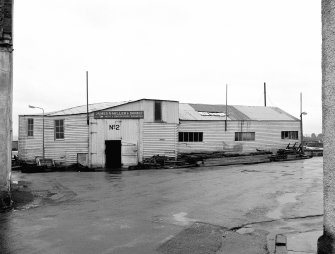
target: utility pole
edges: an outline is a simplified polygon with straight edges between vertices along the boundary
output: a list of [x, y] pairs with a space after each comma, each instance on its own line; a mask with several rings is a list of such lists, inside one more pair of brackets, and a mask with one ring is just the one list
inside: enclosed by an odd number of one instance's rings
[[226, 109], [225, 116], [225, 131], [227, 131], [227, 122], [228, 108], [227, 109], [228, 103], [228, 86], [226, 83], [226, 100], [225, 111]]
[[300, 93], [300, 126], [301, 142], [301, 151], [303, 155], [304, 153], [304, 146], [303, 142], [304, 144], [303, 133], [303, 120], [302, 116], [307, 114], [307, 113], [302, 111], [302, 93]]
[[300, 115], [302, 112], [302, 93], [300, 93]]
[[90, 167], [91, 167], [91, 151], [90, 147], [91, 131], [89, 117], [89, 99], [88, 90], [89, 92], [88, 83], [88, 71], [86, 71], [86, 93], [87, 115], [87, 122], [88, 134], [87, 153], [87, 166]]
[[264, 82], [264, 106], [266, 107], [267, 106], [266, 97], [266, 82]]
[[12, 28], [13, 0], [0, 0], [0, 110], [0, 165], [0, 210], [3, 208], [11, 205], [10, 190], [11, 162], [12, 138], [12, 109], [13, 87], [13, 37]]
[[87, 125], [89, 125], [89, 111], [88, 96], [88, 71], [86, 71], [86, 95], [87, 109]]
[[302, 93], [300, 93], [300, 133], [301, 139], [300, 137], [301, 145], [301, 149], [303, 150], [301, 150], [303, 153], [304, 145], [304, 137], [302, 123]]

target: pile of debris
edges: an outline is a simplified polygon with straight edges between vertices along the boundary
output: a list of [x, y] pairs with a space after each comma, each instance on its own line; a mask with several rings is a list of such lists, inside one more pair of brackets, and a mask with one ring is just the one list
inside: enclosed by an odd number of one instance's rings
[[227, 152], [223, 151], [217, 152], [209, 152], [189, 153], [185, 153], [179, 154], [177, 158], [158, 155], [155, 155], [149, 158], [145, 158], [142, 163], [137, 164], [139, 165], [129, 167], [129, 170], [144, 169], [157, 169], [187, 167], [194, 167], [198, 166], [203, 165], [206, 160], [215, 159], [225, 158], [244, 157], [250, 157], [260, 155], [269, 155], [273, 152], [265, 151], [261, 151], [259, 150], [255, 152], [245, 153]]
[[301, 159], [305, 159], [310, 158], [304, 154], [302, 147], [302, 145], [297, 146], [297, 143], [293, 143], [295, 144], [291, 146], [290, 142], [285, 149], [279, 149], [275, 155], [270, 156], [270, 160], [273, 161], [295, 160]]
[[200, 161], [203, 161], [207, 159], [219, 158], [230, 157], [239, 157], [246, 156], [265, 155], [269, 154], [268, 155], [272, 154], [272, 152], [264, 150], [257, 150], [256, 152], [242, 153], [231, 152], [221, 151], [212, 152], [192, 153], [184, 153], [179, 155], [178, 158], [185, 160], [190, 163], [196, 163]]
[[186, 167], [195, 166], [195, 164], [191, 164], [189, 163], [185, 160], [178, 158], [158, 155], [151, 156], [153, 157], [143, 159], [143, 162], [138, 164], [139, 165], [129, 167], [128, 169], [130, 170], [143, 169], [160, 169], [169, 168]]

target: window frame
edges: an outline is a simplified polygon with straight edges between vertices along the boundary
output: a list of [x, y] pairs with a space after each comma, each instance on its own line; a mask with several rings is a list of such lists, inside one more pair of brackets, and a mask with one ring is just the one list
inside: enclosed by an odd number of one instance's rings
[[[27, 121], [27, 137], [34, 137], [34, 119], [32, 118], [28, 118]], [[32, 121], [32, 123], [29, 122]], [[30, 127], [31, 125], [31, 129]]]
[[178, 142], [195, 143], [199, 143], [203, 142], [203, 132], [178, 132]]
[[281, 131], [281, 139], [284, 140], [299, 140], [299, 131]]
[[[157, 122], [161, 122], [163, 121], [162, 114], [162, 101], [154, 101], [154, 121]], [[158, 107], [159, 104], [159, 109]]]
[[[64, 140], [65, 138], [65, 120], [63, 119], [55, 119], [54, 122], [54, 139], [57, 140]], [[62, 121], [62, 125], [57, 126], [57, 122], [61, 123]], [[63, 137], [57, 137], [57, 134], [62, 134], [61, 136]], [[59, 128], [61, 129], [57, 131], [57, 128]]]
[[235, 142], [248, 142], [252, 141], [251, 142], [256, 140], [256, 133], [254, 132], [235, 132]]

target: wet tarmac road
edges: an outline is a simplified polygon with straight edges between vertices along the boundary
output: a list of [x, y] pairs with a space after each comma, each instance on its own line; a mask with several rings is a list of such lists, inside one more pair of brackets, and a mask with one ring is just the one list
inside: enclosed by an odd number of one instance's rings
[[[127, 171], [110, 173], [104, 172], [63, 172], [31, 174], [24, 174], [13, 172], [13, 180], [27, 183], [36, 197], [35, 201], [19, 209], [0, 214], [0, 253], [154, 253], [161, 244], [196, 221], [219, 225], [229, 228], [237, 228], [250, 224], [269, 231], [294, 230], [304, 227], [309, 230], [322, 227], [322, 158], [313, 158], [305, 160], [252, 165], [163, 170]], [[315, 218], [309, 224], [305, 221], [297, 221], [307, 216]]]

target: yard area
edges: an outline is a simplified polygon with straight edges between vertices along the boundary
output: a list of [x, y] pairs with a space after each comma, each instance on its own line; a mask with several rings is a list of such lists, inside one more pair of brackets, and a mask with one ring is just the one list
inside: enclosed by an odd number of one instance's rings
[[191, 227], [196, 221], [235, 230], [246, 228], [260, 229], [268, 232], [267, 239], [270, 244], [275, 234], [285, 232], [318, 230], [322, 229], [322, 156], [312, 159], [249, 165], [208, 167], [112, 172], [58, 172], [27, 174], [12, 172], [13, 186], [21, 193], [30, 193], [35, 197], [26, 204], [18, 204], [14, 210], [1, 214], [0, 223], [0, 248], [3, 253], [160, 253], [160, 246], [184, 230]]

